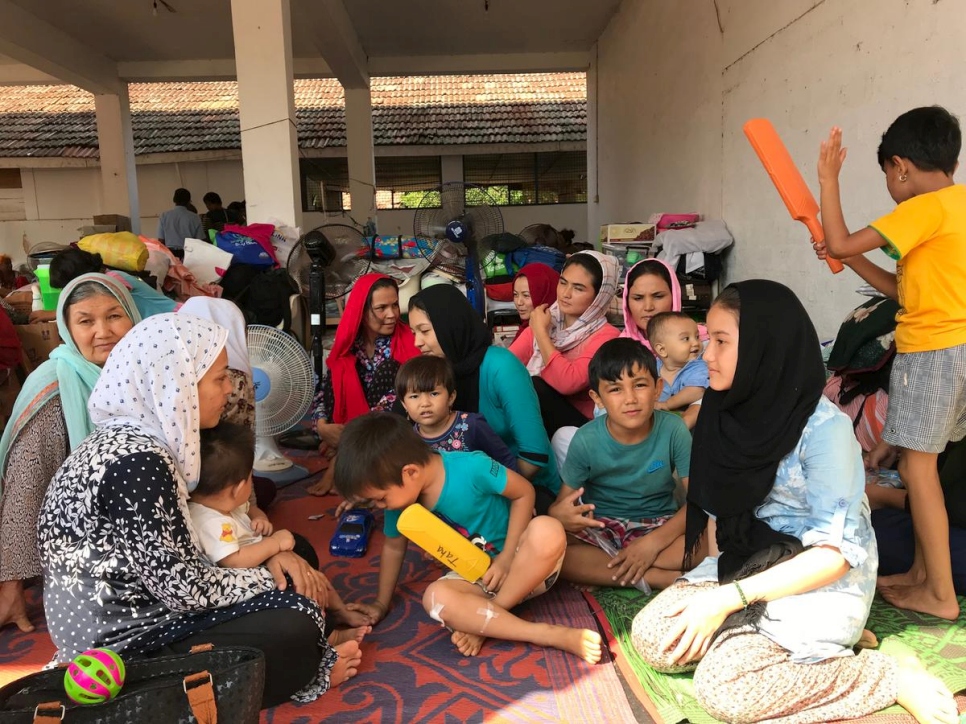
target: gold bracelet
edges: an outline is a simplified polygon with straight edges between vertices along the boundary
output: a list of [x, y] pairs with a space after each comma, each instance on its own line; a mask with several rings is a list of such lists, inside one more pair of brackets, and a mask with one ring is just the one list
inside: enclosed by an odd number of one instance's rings
[[737, 581], [733, 581], [734, 585], [741, 599], [744, 609], [747, 609], [749, 604], [744, 592]]

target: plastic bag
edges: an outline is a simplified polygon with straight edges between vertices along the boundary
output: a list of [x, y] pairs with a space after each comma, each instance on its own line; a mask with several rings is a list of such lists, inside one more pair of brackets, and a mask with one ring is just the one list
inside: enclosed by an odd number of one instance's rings
[[100, 255], [104, 264], [124, 271], [139, 272], [143, 271], [148, 260], [149, 253], [145, 245], [135, 234], [125, 231], [119, 232], [95, 234], [84, 237], [76, 245], [83, 250]]

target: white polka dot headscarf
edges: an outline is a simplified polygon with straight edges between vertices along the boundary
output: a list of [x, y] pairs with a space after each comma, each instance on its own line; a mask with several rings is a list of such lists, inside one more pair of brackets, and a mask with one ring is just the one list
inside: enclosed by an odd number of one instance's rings
[[189, 492], [197, 486], [200, 470], [200, 421], [198, 383], [225, 347], [228, 334], [226, 329], [212, 322], [185, 313], [152, 315], [129, 331], [111, 352], [88, 403], [88, 411], [95, 426], [130, 425], [163, 444], [172, 455]]

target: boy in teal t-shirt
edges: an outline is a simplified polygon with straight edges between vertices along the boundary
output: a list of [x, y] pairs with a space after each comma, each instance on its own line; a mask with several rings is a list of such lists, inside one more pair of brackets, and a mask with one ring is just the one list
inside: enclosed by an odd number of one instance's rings
[[[563, 578], [584, 585], [632, 586], [642, 577], [651, 587], [664, 588], [680, 576], [683, 556], [684, 509], [679, 510], [674, 498], [676, 471], [686, 488], [689, 472], [691, 437], [683, 421], [673, 413], [653, 410], [662, 388], [653, 354], [636, 340], [621, 338], [604, 343], [591, 360], [589, 370], [592, 399], [608, 413], [591, 421], [579, 429], [572, 440], [562, 472], [563, 485], [551, 512], [570, 534], [562, 571]], [[601, 546], [600, 536], [619, 553], [612, 558]]]
[[384, 528], [387, 537], [381, 556], [377, 601], [372, 604], [355, 604], [350, 607], [368, 614], [375, 624], [387, 614], [407, 549], [407, 540], [400, 535], [396, 526], [400, 512], [417, 501], [491, 555], [490, 567], [478, 582], [470, 582], [451, 571], [429, 586], [422, 599], [427, 614], [453, 631], [452, 641], [463, 655], [476, 655], [487, 637], [549, 646], [574, 653], [592, 664], [601, 658], [601, 638], [598, 632], [525, 621], [509, 611], [523, 601], [546, 592], [558, 577], [567, 542], [561, 523], [547, 516], [532, 517], [535, 496], [533, 487], [526, 479], [479, 452], [438, 453], [430, 449], [403, 418], [389, 413], [371, 413], [352, 420], [343, 430], [335, 471], [335, 486], [349, 500], [371, 500], [375, 506], [386, 510]]

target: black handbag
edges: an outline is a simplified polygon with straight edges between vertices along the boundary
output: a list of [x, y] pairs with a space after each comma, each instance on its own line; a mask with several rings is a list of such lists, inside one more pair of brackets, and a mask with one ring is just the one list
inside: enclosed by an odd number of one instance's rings
[[194, 717], [198, 724], [217, 724], [220, 715], [222, 724], [257, 724], [262, 701], [265, 673], [264, 653], [256, 648], [243, 646], [215, 648], [208, 644], [191, 648], [191, 653], [132, 660], [126, 664], [125, 682], [118, 696], [107, 702], [91, 705], [77, 704], [67, 698], [63, 684], [65, 667], [34, 673], [0, 688], [0, 724], [51, 724], [62, 721], [68, 724], [125, 724], [133, 722], [173, 723]]

